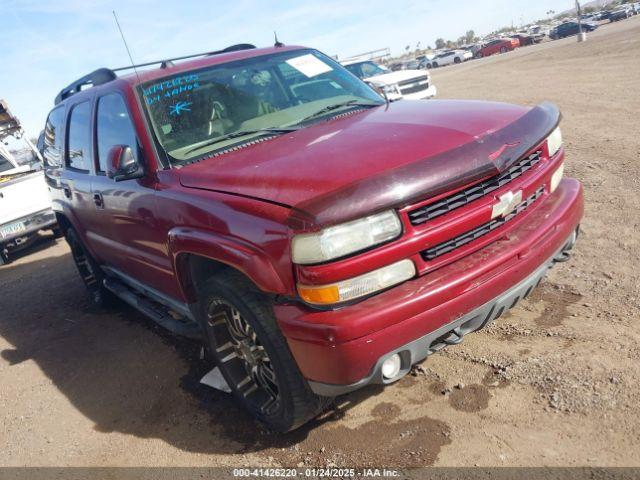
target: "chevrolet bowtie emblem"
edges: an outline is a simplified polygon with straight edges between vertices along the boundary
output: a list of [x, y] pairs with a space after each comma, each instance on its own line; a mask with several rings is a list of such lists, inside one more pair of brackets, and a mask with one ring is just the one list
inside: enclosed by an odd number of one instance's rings
[[517, 206], [522, 202], [522, 191], [520, 190], [514, 193], [510, 191], [502, 195], [498, 198], [499, 202], [493, 205], [492, 214], [492, 219], [499, 217], [503, 217], [514, 211]]

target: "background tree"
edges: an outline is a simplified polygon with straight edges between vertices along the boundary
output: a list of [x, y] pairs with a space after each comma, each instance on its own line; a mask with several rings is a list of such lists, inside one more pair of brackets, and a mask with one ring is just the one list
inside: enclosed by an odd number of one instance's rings
[[441, 38], [437, 38], [435, 42], [436, 49], [441, 49], [445, 48], [446, 44], [445, 40]]
[[474, 30], [470, 30], [466, 32], [465, 37], [465, 43], [470, 44], [476, 41], [476, 38]]

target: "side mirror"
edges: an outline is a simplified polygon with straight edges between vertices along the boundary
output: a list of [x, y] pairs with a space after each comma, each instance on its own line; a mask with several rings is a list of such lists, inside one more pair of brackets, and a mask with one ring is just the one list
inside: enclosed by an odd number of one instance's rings
[[126, 145], [115, 145], [109, 149], [107, 160], [107, 177], [112, 179], [117, 182], [132, 179], [141, 178], [144, 174], [142, 167], [135, 157], [131, 148]]

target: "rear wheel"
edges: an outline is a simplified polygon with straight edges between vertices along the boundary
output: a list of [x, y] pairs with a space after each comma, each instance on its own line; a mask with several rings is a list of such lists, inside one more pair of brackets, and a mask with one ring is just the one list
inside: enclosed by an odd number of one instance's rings
[[454, 63], [458, 64], [461, 63], [461, 59], [459, 57], [455, 57], [454, 59]]
[[481, 52], [479, 52], [476, 54], [477, 58], [483, 58], [484, 56], [485, 55]]
[[74, 262], [86, 287], [90, 294], [93, 303], [101, 307], [108, 307], [112, 302], [114, 297], [103, 285], [105, 275], [86, 249], [73, 228], [68, 228], [65, 233], [66, 240], [69, 245]]
[[504, 46], [500, 48], [500, 52], [502, 53], [506, 53], [508, 50], [509, 49], [505, 46]]
[[433, 68], [437, 68], [438, 67], [438, 63], [437, 62], [433, 62], [432, 64]]
[[63, 230], [58, 226], [54, 227], [51, 229], [53, 235], [55, 239], [61, 238], [65, 236]]
[[255, 417], [273, 430], [283, 432], [296, 428], [320, 413], [329, 400], [314, 394], [301, 374], [276, 323], [270, 300], [240, 274], [232, 271], [223, 275], [211, 277], [202, 288], [200, 306], [200, 320], [205, 331], [209, 350], [238, 401]]
[[4, 245], [0, 244], [0, 265], [6, 265], [10, 263], [11, 261], [7, 250]]

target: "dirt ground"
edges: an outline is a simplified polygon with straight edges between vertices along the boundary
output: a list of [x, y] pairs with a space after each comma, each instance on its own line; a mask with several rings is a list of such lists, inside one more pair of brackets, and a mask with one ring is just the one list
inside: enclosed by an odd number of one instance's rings
[[301, 429], [285, 436], [266, 433], [225, 396], [197, 383], [208, 367], [199, 360], [199, 345], [173, 337], [125, 305], [112, 311], [96, 311], [90, 304], [64, 242], [46, 239], [0, 272], [0, 465], [111, 466], [122, 465], [251, 466], [508, 466], [640, 465], [640, 335], [638, 328], [640, 305], [640, 16], [599, 29], [582, 45], [572, 38], [520, 49], [515, 52], [433, 71], [440, 98], [479, 98], [533, 105], [547, 98], [561, 106], [567, 153], [566, 173], [584, 182], [587, 212], [573, 260], [557, 266], [534, 295], [484, 331], [466, 337], [464, 343], [433, 356], [396, 385], [383, 390], [373, 388], [346, 397], [335, 411]]

